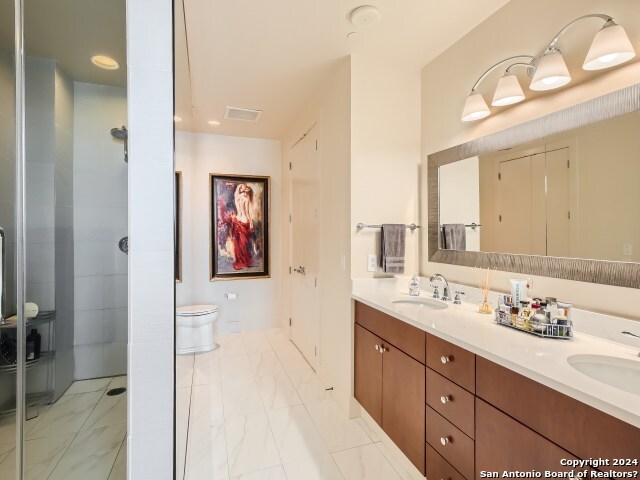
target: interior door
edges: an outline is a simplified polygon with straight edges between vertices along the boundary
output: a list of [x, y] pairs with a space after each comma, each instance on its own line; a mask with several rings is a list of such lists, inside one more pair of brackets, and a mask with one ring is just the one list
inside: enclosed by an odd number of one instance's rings
[[570, 205], [570, 175], [569, 148], [563, 148], [546, 153], [547, 208], [547, 255], [559, 257], [570, 257], [570, 224], [571, 220]]
[[319, 271], [319, 240], [320, 234], [319, 225], [321, 185], [320, 157], [318, 151], [317, 127], [313, 127], [307, 134], [292, 150], [291, 175], [291, 297], [291, 339], [314, 369], [317, 369], [319, 334], [319, 313], [320, 309], [318, 277]]
[[531, 219], [532, 205], [531, 182], [531, 156], [523, 157], [501, 162], [499, 166], [499, 216], [497, 226], [497, 234], [496, 243], [499, 252], [507, 252], [517, 254], [532, 254], [532, 231]]

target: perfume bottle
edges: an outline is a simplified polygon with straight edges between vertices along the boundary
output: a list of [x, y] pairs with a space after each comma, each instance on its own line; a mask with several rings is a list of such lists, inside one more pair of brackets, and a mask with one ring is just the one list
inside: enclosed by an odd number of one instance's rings
[[421, 291], [420, 288], [420, 278], [415, 275], [414, 275], [409, 283], [409, 295], [414, 296], [419, 296]]

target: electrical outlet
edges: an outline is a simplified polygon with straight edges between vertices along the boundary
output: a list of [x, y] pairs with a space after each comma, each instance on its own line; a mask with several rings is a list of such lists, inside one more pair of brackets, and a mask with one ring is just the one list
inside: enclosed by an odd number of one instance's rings
[[632, 254], [633, 249], [632, 248], [632, 244], [624, 244], [623, 247], [623, 255], [626, 256], [631, 256]]
[[369, 254], [367, 258], [367, 271], [370, 272], [375, 272], [377, 269], [377, 255], [375, 254]]

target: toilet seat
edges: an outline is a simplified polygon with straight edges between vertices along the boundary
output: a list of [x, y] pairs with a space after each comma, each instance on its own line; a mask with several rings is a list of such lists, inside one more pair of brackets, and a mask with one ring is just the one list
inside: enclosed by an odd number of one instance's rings
[[182, 317], [186, 317], [199, 316], [211, 314], [217, 312], [220, 308], [216, 305], [195, 305], [191, 306], [187, 306], [179, 307], [176, 310], [176, 316]]

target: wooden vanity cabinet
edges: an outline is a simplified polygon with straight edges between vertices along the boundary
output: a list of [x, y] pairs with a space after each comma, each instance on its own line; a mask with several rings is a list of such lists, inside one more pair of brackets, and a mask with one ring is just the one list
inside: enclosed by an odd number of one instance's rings
[[[354, 395], [356, 399], [422, 474], [425, 475], [425, 366], [414, 357], [424, 358], [425, 332], [356, 301], [355, 309], [354, 382]], [[412, 355], [402, 349], [408, 349]]]

